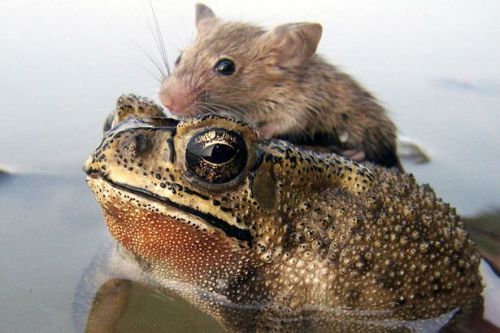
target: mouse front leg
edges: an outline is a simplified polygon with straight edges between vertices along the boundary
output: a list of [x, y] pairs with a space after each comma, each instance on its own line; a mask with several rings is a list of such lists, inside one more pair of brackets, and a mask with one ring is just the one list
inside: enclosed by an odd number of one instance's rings
[[356, 150], [343, 150], [338, 153], [344, 157], [345, 157], [354, 161], [361, 162], [365, 161], [366, 155], [364, 151]]

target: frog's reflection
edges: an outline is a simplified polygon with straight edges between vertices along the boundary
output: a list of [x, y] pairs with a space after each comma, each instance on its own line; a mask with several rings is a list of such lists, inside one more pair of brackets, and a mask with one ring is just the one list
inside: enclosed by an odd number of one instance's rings
[[168, 291], [160, 293], [156, 290], [148, 288], [140, 284], [128, 280], [118, 279], [111, 279], [102, 285], [95, 297], [88, 318], [85, 330], [86, 333], [110, 332], [222, 332], [221, 328], [215, 320], [173, 293]]
[[[158, 291], [128, 280], [118, 279], [110, 279], [102, 285], [94, 298], [85, 329], [85, 333], [140, 332], [225, 332], [215, 319], [207, 315], [171, 291]], [[477, 307], [466, 311], [455, 311], [433, 319], [412, 321], [389, 321], [385, 320], [377, 321], [374, 316], [368, 321], [364, 318], [356, 318], [354, 312], [349, 320], [344, 319], [337, 321], [331, 317], [320, 325], [316, 322], [313, 329], [305, 317], [292, 318], [289, 313], [283, 313], [283, 318], [274, 318], [278, 321], [285, 319], [295, 323], [293, 329], [288, 328], [286, 332], [362, 332], [371, 333], [386, 332], [390, 333], [403, 332], [450, 332], [464, 333], [481, 332], [488, 333], [499, 332], [497, 328], [482, 318], [482, 302], [478, 302]], [[246, 327], [240, 322], [241, 327], [236, 327], [232, 329], [239, 332], [256, 331], [252, 322], [248, 322]], [[240, 317], [249, 317], [243, 313], [250, 310], [240, 307]]]

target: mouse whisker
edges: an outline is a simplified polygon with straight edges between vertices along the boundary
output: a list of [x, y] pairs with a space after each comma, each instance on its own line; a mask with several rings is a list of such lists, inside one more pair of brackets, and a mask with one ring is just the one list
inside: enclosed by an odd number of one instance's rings
[[200, 105], [199, 103], [199, 110], [203, 112], [201, 113], [216, 115], [221, 113], [217, 111], [210, 107], [205, 104], [201, 103]]
[[[129, 38], [127, 38], [128, 42], [132, 43], [134, 46], [138, 48], [141, 53], [143, 53], [154, 66], [158, 71], [160, 75], [160, 79], [166, 77], [165, 72], [160, 63], [156, 58], [146, 51], [144, 47], [143, 47], [137, 42]], [[158, 79], [157, 75], [154, 75], [155, 79]], [[162, 80], [163, 79], [158, 80], [161, 82]], [[151, 73], [150, 71], [147, 72]]]
[[232, 103], [228, 104], [219, 104], [211, 102], [205, 103], [211, 107], [212, 108], [213, 107], [217, 109], [213, 111], [218, 114], [222, 113], [226, 113], [226, 114], [235, 116], [240, 119], [244, 120], [251, 123], [251, 119], [249, 119], [246, 111], [244, 108], [237, 104]]
[[[195, 54], [192, 68], [189, 80], [189, 86], [192, 86], [192, 82], [195, 70], [196, 70], [197, 61], [199, 56], [198, 52], [195, 53]], [[199, 81], [199, 76], [198, 79]]]
[[149, 70], [146, 68], [141, 66], [140, 68], [142, 69], [150, 75], [157, 81], [158, 81], [159, 84], [161, 84], [163, 80], [162, 76], [159, 76], [150, 70]]
[[[205, 95], [205, 99], [208, 100], [208, 90], [206, 89], [205, 88], [208, 83], [213, 79], [216, 77], [214, 75], [206, 80], [202, 81], [200, 77], [198, 80], [200, 80], [197, 82], [200, 82], [191, 89], [191, 93], [195, 95], [196, 96], [203, 94]], [[204, 90], [203, 92], [201, 91]]]
[[167, 74], [163, 76], [166, 77], [170, 76], [171, 72], [166, 51], [164, 40], [161, 31], [158, 19], [155, 12], [152, 2], [150, 2], [150, 8], [152, 15], [154, 23], [154, 30], [150, 23], [149, 26], [150, 30], [154, 36], [154, 40], [161, 57], [165, 71], [161, 71]]

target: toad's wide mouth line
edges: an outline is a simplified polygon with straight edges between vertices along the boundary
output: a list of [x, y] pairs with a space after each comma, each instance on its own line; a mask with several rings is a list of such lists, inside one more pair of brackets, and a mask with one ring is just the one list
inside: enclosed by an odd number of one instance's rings
[[191, 207], [174, 202], [167, 198], [161, 197], [156, 194], [146, 190], [137, 188], [126, 184], [119, 183], [112, 181], [107, 177], [98, 171], [93, 169], [85, 170], [90, 178], [100, 178], [111, 186], [117, 189], [134, 194], [135, 195], [155, 201], [186, 213], [197, 217], [216, 228], [223, 231], [227, 236], [235, 238], [241, 241], [248, 242], [251, 246], [253, 238], [248, 230], [242, 229], [229, 224], [223, 220], [208, 213], [201, 212]]

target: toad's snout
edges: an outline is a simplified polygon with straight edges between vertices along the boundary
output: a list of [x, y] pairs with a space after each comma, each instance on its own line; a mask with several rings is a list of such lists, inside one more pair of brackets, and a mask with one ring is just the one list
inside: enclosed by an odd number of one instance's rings
[[83, 172], [87, 174], [89, 176], [93, 178], [95, 178], [97, 177], [97, 173], [95, 169], [92, 168], [93, 160], [93, 155], [92, 155], [88, 157], [84, 163], [83, 167], [82, 168]]

